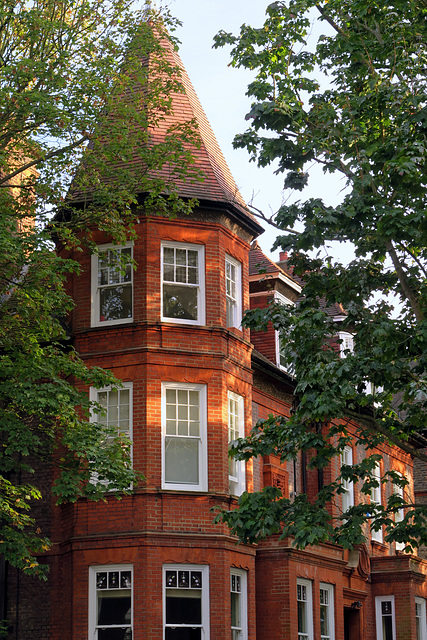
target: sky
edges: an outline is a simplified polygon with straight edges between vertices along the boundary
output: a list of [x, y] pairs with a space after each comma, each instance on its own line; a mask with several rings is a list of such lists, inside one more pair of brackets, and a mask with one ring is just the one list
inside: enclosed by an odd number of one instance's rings
[[[245, 116], [250, 109], [250, 100], [245, 94], [247, 86], [253, 77], [251, 72], [230, 67], [229, 48], [213, 49], [213, 37], [220, 29], [237, 34], [243, 22], [258, 27], [262, 25], [268, 0], [157, 0], [157, 6], [168, 6], [172, 14], [184, 23], [177, 33], [181, 43], [179, 53], [205, 111], [238, 187], [245, 200], [270, 215], [277, 210], [286, 196], [283, 192], [283, 176], [274, 176], [274, 167], [258, 168], [255, 163], [250, 163], [248, 153], [244, 150], [233, 150], [232, 141], [236, 134], [244, 132], [247, 127]], [[321, 197], [329, 204], [335, 204], [340, 200], [343, 186], [336, 178], [325, 177], [321, 171], [315, 171], [309, 182], [309, 188], [304, 191], [304, 196]], [[270, 250], [278, 231], [270, 226], [258, 240], [264, 252], [277, 260], [279, 256], [278, 249], [272, 254]]]

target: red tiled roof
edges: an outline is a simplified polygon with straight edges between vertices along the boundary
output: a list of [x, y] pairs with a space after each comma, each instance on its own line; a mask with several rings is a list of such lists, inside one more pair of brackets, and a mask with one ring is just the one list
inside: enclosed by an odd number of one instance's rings
[[203, 171], [205, 178], [203, 182], [193, 183], [182, 183], [180, 190], [180, 195], [221, 202], [231, 203], [236, 206], [247, 215], [252, 218], [244, 200], [241, 195], [233, 178], [207, 118], [187, 73], [178, 54], [169, 45], [168, 49], [175, 65], [179, 66], [181, 73], [181, 79], [185, 92], [178, 94], [174, 94], [172, 101], [172, 114], [166, 116], [163, 125], [166, 129], [177, 121], [181, 122], [195, 118], [201, 139], [201, 148], [192, 150], [196, 163], [196, 167]]
[[[183, 92], [171, 94], [171, 108], [169, 112], [161, 114], [155, 126], [148, 129], [150, 142], [153, 146], [163, 142], [169, 129], [175, 125], [193, 121], [197, 123], [200, 145], [189, 147], [194, 159], [193, 167], [196, 171], [202, 171], [204, 175], [203, 181], [180, 178], [177, 165], [166, 161], [160, 169], [152, 168], [148, 170], [152, 177], [165, 179], [166, 184], [173, 182], [174, 188], [180, 197], [193, 198], [218, 204], [231, 205], [240, 217], [247, 220], [261, 234], [262, 228], [248, 209], [233, 178], [210, 125], [182, 62], [169, 40], [163, 38], [162, 45], [166, 53], [167, 60], [171, 65], [180, 69]], [[132, 167], [132, 172], [141, 167], [141, 176], [147, 171], [142, 158], [134, 154], [130, 160], [122, 162], [114, 162], [114, 166], [121, 168]], [[141, 55], [141, 65], [149, 65], [149, 69], [155, 69], [155, 63], [151, 64], [148, 56]], [[132, 92], [127, 91], [124, 99], [131, 99]], [[80, 194], [74, 190], [73, 199], [79, 198]], [[146, 190], [141, 182], [141, 194]], [[155, 71], [151, 71], [155, 79]]]
[[249, 275], [257, 275], [261, 273], [277, 273], [279, 272], [284, 273], [283, 269], [280, 267], [273, 261], [265, 255], [256, 241], [251, 245], [251, 248], [249, 254]]
[[[304, 287], [304, 279], [293, 273], [293, 267], [287, 263], [287, 259], [281, 259], [278, 265], [264, 254], [256, 241], [252, 244], [249, 256], [249, 275], [257, 275], [261, 273], [265, 273], [269, 274], [276, 273], [281, 273], [287, 276], [303, 287]], [[326, 313], [330, 317], [346, 316], [346, 312], [344, 308], [340, 303], [336, 303], [327, 305], [326, 301], [323, 297], [318, 299], [320, 309]]]

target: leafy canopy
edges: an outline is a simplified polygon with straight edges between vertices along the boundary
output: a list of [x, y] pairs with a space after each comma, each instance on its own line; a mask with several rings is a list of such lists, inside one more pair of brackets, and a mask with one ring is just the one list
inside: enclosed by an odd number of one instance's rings
[[[192, 168], [191, 148], [199, 142], [192, 122], [172, 126], [161, 139], [152, 139], [152, 131], [171, 110], [171, 93], [182, 90], [178, 71], [167, 54], [167, 46], [174, 48], [173, 21], [167, 13], [161, 16], [148, 10], [136, 11], [127, 0], [4, 0], [0, 1], [0, 502], [0, 552], [8, 562], [26, 571], [44, 574], [36, 555], [50, 546], [45, 531], [41, 529], [34, 503], [43, 498], [49, 505], [51, 480], [57, 502], [104, 498], [106, 484], [119, 496], [139, 480], [130, 463], [130, 442], [117, 434], [117, 429], [102, 429], [90, 419], [90, 411], [99, 412], [101, 408], [88, 402], [88, 386], [101, 387], [120, 384], [113, 375], [97, 368], [89, 369], [73, 350], [66, 327], [73, 304], [66, 291], [66, 278], [80, 269], [75, 258], [85, 245], [96, 250], [91, 231], [101, 229], [112, 242], [121, 243], [132, 236], [132, 225], [137, 222], [137, 194], [146, 194], [142, 206], [170, 215], [191, 210], [192, 203], [181, 202], [173, 185], [176, 178], [198, 179]], [[60, 251], [55, 254], [53, 239]]]
[[[366, 539], [369, 522], [374, 530], [385, 524], [388, 540], [404, 541], [414, 547], [426, 540], [426, 508], [412, 504], [404, 478], [384, 473], [380, 483], [402, 485], [408, 508], [403, 522], [394, 525], [404, 501], [393, 492], [386, 505], [358, 504], [345, 516], [338, 513], [343, 480], [352, 479], [366, 496], [379, 483], [372, 475], [378, 460], [372, 449], [385, 443], [395, 444], [409, 454], [426, 460], [419, 447], [426, 442], [419, 434], [425, 429], [427, 413], [426, 349], [427, 345], [427, 227], [426, 223], [427, 109], [426, 59], [427, 47], [427, 5], [414, 0], [332, 0], [318, 3], [312, 0], [275, 1], [267, 7], [265, 23], [257, 29], [243, 24], [238, 36], [221, 32], [216, 37], [216, 46], [231, 45], [232, 65], [253, 70], [255, 76], [247, 91], [253, 102], [247, 117], [249, 128], [235, 138], [234, 146], [245, 148], [260, 166], [275, 164], [284, 176], [284, 187], [303, 193], [314, 165], [341, 178], [346, 187], [341, 203], [333, 207], [319, 198], [300, 199], [292, 204], [285, 203], [269, 221], [280, 231], [274, 246], [289, 251], [289, 263], [305, 282], [304, 297], [296, 308], [273, 306], [263, 314], [258, 311], [246, 314], [245, 325], [259, 330], [269, 321], [281, 332], [285, 356], [296, 375], [295, 412], [288, 421], [275, 417], [257, 425], [252, 435], [232, 448], [232, 454], [246, 459], [253, 455], [276, 454], [284, 461], [305, 452], [311, 468], [325, 469], [353, 439], [366, 453], [368, 459], [351, 467], [343, 466], [337, 481], [322, 485], [319, 474], [319, 492], [313, 503], [302, 494], [290, 502], [273, 490], [241, 497], [239, 511], [221, 515], [243, 539], [252, 541], [267, 533], [276, 532], [294, 536], [297, 546], [331, 539], [350, 547]], [[331, 348], [331, 338], [339, 330], [354, 334], [355, 351], [342, 358]], [[323, 251], [333, 242], [353, 244], [356, 258], [347, 266]], [[338, 328], [319, 305], [320, 297], [328, 304], [341, 303], [348, 314]], [[335, 511], [327, 505], [337, 503]]]

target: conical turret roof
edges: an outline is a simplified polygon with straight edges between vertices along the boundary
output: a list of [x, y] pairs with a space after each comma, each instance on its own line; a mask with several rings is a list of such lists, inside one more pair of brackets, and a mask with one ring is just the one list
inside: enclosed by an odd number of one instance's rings
[[[182, 90], [178, 92], [174, 83], [175, 90], [167, 94], [168, 102], [167, 108], [159, 110], [158, 115], [144, 121], [151, 124], [143, 126], [140, 121], [134, 125], [130, 122], [127, 131], [135, 130], [135, 139], [141, 139], [141, 126], [148, 135], [144, 136], [146, 148], [162, 149], [161, 153], [166, 155], [157, 166], [147, 166], [146, 159], [138, 151], [138, 144], [127, 146], [126, 153], [118, 154], [115, 159], [108, 158], [103, 166], [108, 168], [104, 179], [100, 172], [100, 180], [106, 184], [112, 183], [110, 176], [116, 174], [115, 183], [120, 172], [125, 173], [128, 169], [135, 179], [133, 187], [137, 194], [143, 196], [150, 191], [148, 176], [165, 185], [165, 196], [173, 183], [173, 192], [183, 198], [197, 198], [202, 206], [225, 208], [230, 215], [249, 227], [253, 235], [259, 235], [264, 230], [250, 212], [234, 180], [208, 120], [182, 62], [171, 41], [166, 37], [159, 36], [159, 41], [170, 67], [179, 69], [179, 80]], [[194, 162], [191, 173], [179, 171], [179, 158], [172, 156], [170, 162], [165, 151], [166, 145], [161, 146], [171, 135], [171, 131], [186, 123], [195, 123], [199, 144], [184, 143], [185, 148], [191, 152]], [[136, 78], [134, 88], [131, 81], [121, 99], [119, 91], [117, 98], [117, 104], [122, 99], [129, 103], [135, 98], [135, 108], [141, 112], [145, 107], [143, 87]], [[157, 71], [155, 54], [146, 54], [140, 51], [140, 64], [148, 70], [148, 85], [163, 75]], [[89, 170], [88, 188], [86, 191], [76, 184], [70, 189], [71, 199], [76, 203], [90, 197], [92, 189]], [[102, 144], [102, 135], [100, 141], [92, 145], [92, 150], [95, 155], [97, 144]], [[116, 114], [111, 114], [112, 122], [117, 121]], [[187, 160], [183, 158], [183, 167]], [[198, 179], [201, 173], [204, 179]]]
[[[168, 129], [175, 124], [180, 123], [194, 119], [197, 125], [201, 143], [199, 148], [192, 148], [196, 168], [203, 172], [205, 179], [201, 182], [197, 181], [193, 182], [176, 179], [180, 197], [196, 198], [201, 201], [230, 205], [259, 227], [258, 234], [263, 230], [250, 212], [236, 184], [204, 111], [180, 57], [169, 41], [165, 41], [164, 46], [172, 64], [179, 67], [184, 92], [172, 94], [172, 108], [170, 113], [165, 115], [157, 128], [152, 131], [152, 138], [155, 143], [160, 142]], [[167, 172], [168, 168], [166, 164], [162, 171]]]

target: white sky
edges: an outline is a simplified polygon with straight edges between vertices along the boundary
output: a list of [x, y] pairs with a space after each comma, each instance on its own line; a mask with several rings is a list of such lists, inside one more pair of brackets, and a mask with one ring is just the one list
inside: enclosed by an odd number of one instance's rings
[[[214, 35], [221, 29], [237, 34], [242, 23], [257, 27], [262, 26], [266, 7], [271, 0], [163, 0], [157, 4], [169, 6], [171, 13], [182, 21], [183, 25], [177, 33], [181, 42], [180, 55], [216, 136], [235, 180], [246, 202], [253, 200], [253, 204], [269, 214], [277, 210], [283, 199], [283, 176], [274, 176], [274, 167], [259, 169], [254, 163], [250, 163], [246, 150], [233, 150], [232, 141], [235, 134], [244, 132], [247, 127], [245, 116], [250, 106], [250, 101], [245, 94], [247, 86], [253, 76], [246, 70], [228, 67], [229, 59], [229, 49], [212, 49]], [[309, 188], [304, 191], [304, 196], [321, 197], [329, 204], [335, 204], [340, 198], [340, 192], [343, 186], [336, 178], [326, 177], [319, 170], [309, 183]], [[271, 227], [258, 239], [263, 250], [277, 260], [279, 251], [269, 254], [277, 231]]]

